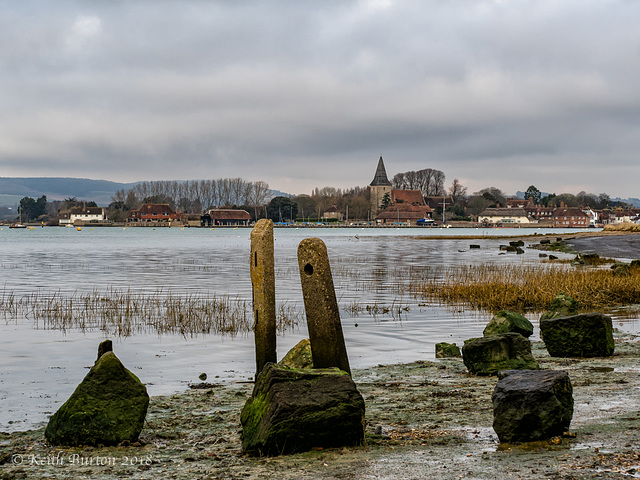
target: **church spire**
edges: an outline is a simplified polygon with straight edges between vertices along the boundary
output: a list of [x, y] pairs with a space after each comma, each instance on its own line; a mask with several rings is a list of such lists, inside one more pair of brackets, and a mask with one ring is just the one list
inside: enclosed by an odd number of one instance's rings
[[388, 179], [383, 160], [381, 155], [380, 156], [375, 175], [373, 180], [369, 186], [391, 186], [391, 182]]

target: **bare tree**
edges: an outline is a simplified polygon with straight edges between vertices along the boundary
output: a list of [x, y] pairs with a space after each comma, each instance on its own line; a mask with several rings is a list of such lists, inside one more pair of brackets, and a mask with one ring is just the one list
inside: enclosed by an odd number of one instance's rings
[[456, 177], [452, 183], [451, 187], [449, 189], [449, 193], [452, 199], [455, 204], [457, 201], [465, 196], [467, 191], [467, 187], [462, 186], [462, 185]]

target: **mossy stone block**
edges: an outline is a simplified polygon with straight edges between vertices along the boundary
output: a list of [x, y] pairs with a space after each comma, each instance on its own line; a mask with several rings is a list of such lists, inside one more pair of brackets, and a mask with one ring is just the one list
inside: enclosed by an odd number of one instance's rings
[[478, 375], [496, 375], [499, 371], [504, 370], [539, 369], [539, 365], [532, 355], [531, 350], [531, 345], [528, 339], [517, 333], [507, 333], [471, 339], [466, 341], [462, 349], [463, 361], [470, 373]]
[[486, 336], [512, 332], [518, 333], [527, 338], [533, 334], [533, 330], [534, 328], [531, 322], [521, 314], [505, 310], [502, 310], [497, 313], [487, 325], [483, 331], [483, 335]]
[[365, 410], [364, 401], [349, 374], [336, 368], [326, 369], [292, 369], [268, 363], [257, 379], [252, 396], [246, 403], [241, 414], [243, 451], [251, 455], [276, 455], [304, 451], [316, 447], [338, 447], [359, 445], [364, 442]]
[[591, 357], [610, 356], [614, 353], [615, 347], [613, 336], [612, 318], [598, 312], [571, 316], [546, 319], [541, 319], [540, 324], [541, 336], [550, 355], [556, 357]]

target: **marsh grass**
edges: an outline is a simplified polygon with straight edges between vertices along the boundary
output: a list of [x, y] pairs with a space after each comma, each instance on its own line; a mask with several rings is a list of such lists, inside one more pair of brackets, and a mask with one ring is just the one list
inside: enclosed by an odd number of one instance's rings
[[[105, 291], [94, 290], [87, 293], [78, 292], [66, 293], [59, 291], [49, 293], [38, 291], [18, 298], [13, 292], [1, 291], [0, 296], [0, 313], [7, 319], [24, 317], [32, 321], [35, 328], [52, 329], [64, 331], [75, 329], [82, 331], [99, 329], [109, 335], [128, 336], [138, 333], [177, 334], [185, 336], [194, 336], [202, 334], [227, 334], [232, 336], [252, 331], [253, 321], [251, 302], [243, 298], [226, 296], [219, 297], [203, 292], [181, 294], [159, 290], [154, 292], [109, 289]], [[277, 323], [279, 332], [296, 328], [301, 319], [301, 314], [294, 306], [283, 303], [277, 309]]]
[[540, 312], [546, 310], [558, 293], [563, 292], [578, 300], [581, 310], [603, 311], [616, 306], [636, 304], [640, 304], [640, 269], [631, 269], [630, 274], [626, 276], [617, 276], [610, 269], [545, 265], [541, 266], [501, 265], [462, 266], [444, 270], [421, 280], [411, 279], [404, 286], [417, 297], [437, 299], [443, 303], [464, 305], [493, 312], [503, 309]]

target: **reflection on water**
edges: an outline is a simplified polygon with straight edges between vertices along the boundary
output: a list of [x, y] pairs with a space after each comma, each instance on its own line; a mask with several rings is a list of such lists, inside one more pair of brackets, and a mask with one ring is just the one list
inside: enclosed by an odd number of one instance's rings
[[[526, 251], [524, 255], [504, 255], [497, 247], [507, 241], [490, 238], [498, 234], [522, 234], [523, 230], [476, 229], [472, 230], [438, 229], [275, 229], [276, 295], [281, 308], [303, 312], [296, 253], [300, 240], [314, 235], [323, 239], [327, 245], [352, 368], [434, 358], [434, 344], [441, 341], [462, 343], [464, 339], [480, 335], [490, 316], [463, 308], [444, 307], [407, 295], [398, 287], [402, 279], [426, 269], [444, 266], [497, 263], [531, 264], [539, 262], [538, 251]], [[150, 295], [165, 292], [175, 295], [199, 294], [251, 302], [251, 286], [249, 273], [250, 229], [174, 229], [126, 228], [67, 229], [46, 228], [23, 231], [0, 230], [0, 296], [12, 293], [17, 297], [34, 293], [66, 296], [112, 289]], [[65, 401], [93, 363], [99, 342], [106, 336], [99, 327], [61, 331], [37, 328], [27, 315], [0, 317], [0, 353], [4, 367], [0, 373], [0, 431], [22, 430], [43, 421]], [[126, 366], [147, 383], [150, 395], [166, 394], [183, 389], [203, 372], [218, 383], [251, 378], [254, 366], [253, 336], [245, 333], [234, 337], [212, 334], [195, 336], [158, 333], [152, 330], [114, 339], [114, 350]], [[307, 334], [303, 323], [299, 329], [288, 330], [278, 338], [278, 358]], [[623, 330], [638, 330], [638, 316], [616, 320]], [[445, 238], [462, 234], [484, 236], [480, 239]], [[437, 240], [422, 238], [426, 234], [443, 236]], [[480, 249], [470, 250], [470, 243], [480, 245]]]

